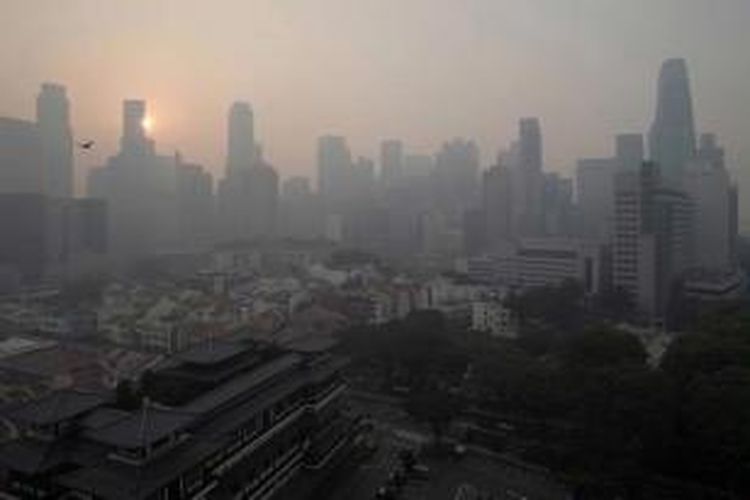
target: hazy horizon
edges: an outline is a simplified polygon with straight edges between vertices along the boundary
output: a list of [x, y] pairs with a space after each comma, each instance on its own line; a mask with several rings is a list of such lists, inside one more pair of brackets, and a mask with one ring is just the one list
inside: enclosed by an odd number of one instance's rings
[[574, 0], [499, 1], [381, 0], [376, 2], [276, 0], [203, 2], [188, 0], [105, 2], [86, 0], [29, 3], [21, 0], [3, 0], [5, 24], [0, 31], [0, 116], [33, 117], [35, 96], [42, 81], [54, 81], [67, 85], [76, 138], [97, 140], [96, 152], [77, 155], [78, 182], [83, 172], [115, 152], [120, 132], [122, 99], [145, 98], [155, 122], [152, 136], [163, 154], [179, 149], [188, 160], [201, 163], [218, 176], [223, 175], [227, 110], [234, 99], [251, 101], [256, 115], [256, 133], [270, 161], [284, 177], [299, 174], [315, 177], [316, 137], [330, 133], [346, 135], [354, 154], [376, 158], [380, 139], [401, 138], [410, 152], [433, 153], [443, 141], [459, 136], [477, 140], [485, 165], [515, 137], [520, 116], [538, 116], [543, 124], [546, 169], [571, 172], [577, 158], [609, 155], [617, 132], [645, 132], [652, 118], [660, 63], [667, 57], [683, 57], [688, 61], [698, 130], [717, 132], [728, 153], [728, 167], [747, 185], [744, 169], [750, 154], [750, 58], [726, 57], [750, 42], [744, 23], [750, 16], [750, 3], [743, 0], [724, 0], [721, 4], [707, 0], [630, 1]]

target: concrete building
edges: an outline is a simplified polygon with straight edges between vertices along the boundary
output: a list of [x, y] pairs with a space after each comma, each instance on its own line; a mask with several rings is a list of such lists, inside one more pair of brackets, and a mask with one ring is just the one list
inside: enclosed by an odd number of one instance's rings
[[254, 130], [254, 116], [250, 103], [239, 101], [232, 104], [228, 115], [227, 130], [227, 147], [226, 168], [227, 172], [251, 168], [256, 162], [258, 158]]
[[324, 217], [322, 204], [319, 196], [311, 190], [309, 177], [293, 177], [284, 181], [281, 191], [280, 208], [280, 235], [294, 239], [315, 239], [323, 236]]
[[7, 118], [0, 118], [0, 193], [34, 193], [41, 194], [45, 192], [44, 175], [44, 157], [42, 153], [42, 143], [38, 126], [34, 123], [22, 120]]
[[659, 174], [659, 168], [651, 163], [645, 163], [639, 172], [619, 172], [615, 182], [615, 222], [613, 252], [613, 285], [629, 292], [642, 313], [651, 318], [662, 316], [667, 306], [676, 282], [691, 265], [691, 239], [693, 208], [689, 197], [683, 192], [664, 186]]
[[559, 285], [567, 280], [572, 280], [582, 284], [585, 293], [591, 294], [599, 292], [602, 278], [602, 264], [601, 247], [597, 244], [589, 244], [581, 240], [564, 238], [528, 238], [520, 240], [515, 252], [515, 271], [516, 275], [509, 280], [521, 288], [528, 288]]
[[682, 180], [682, 187], [693, 203], [694, 209], [694, 218], [692, 246], [692, 267], [721, 275], [733, 270], [736, 266], [734, 259], [737, 228], [733, 225], [736, 217], [733, 201], [733, 186], [723, 163], [723, 150], [716, 145], [715, 136], [705, 134], [702, 138], [702, 146], [696, 158], [689, 163]]
[[64, 86], [52, 83], [44, 83], [36, 101], [36, 120], [41, 142], [41, 152], [43, 159], [45, 193], [49, 196], [63, 198], [70, 198], [74, 196], [73, 134], [70, 123], [69, 103]]
[[508, 167], [497, 165], [484, 172], [482, 180], [482, 227], [486, 240], [485, 247], [492, 250], [509, 241], [513, 238], [513, 182], [512, 173]]
[[175, 175], [178, 233], [179, 247], [185, 250], [208, 248], [215, 241], [216, 233], [215, 229], [216, 213], [216, 206], [213, 185], [213, 176], [198, 164], [184, 163], [178, 154], [175, 159], [176, 167]]
[[581, 234], [584, 238], [608, 244], [612, 236], [614, 213], [614, 180], [617, 168], [617, 160], [610, 158], [596, 159], [582, 159], [578, 161], [576, 173], [576, 184], [577, 200], [581, 218]]
[[479, 301], [472, 303], [472, 330], [489, 333], [492, 337], [508, 338], [516, 338], [518, 335], [518, 329], [512, 311], [504, 305], [502, 298], [491, 300]]
[[403, 142], [397, 140], [386, 140], [381, 143], [380, 158], [380, 172], [382, 187], [387, 190], [399, 186], [402, 182], [404, 177], [405, 163]]
[[254, 141], [254, 129], [252, 112], [248, 103], [234, 103], [229, 112], [228, 127], [228, 146], [225, 178], [219, 183], [218, 194], [218, 215], [222, 241], [230, 241], [271, 238], [276, 234], [277, 227], [279, 179], [276, 170], [269, 164], [263, 160], [261, 149]]
[[146, 102], [137, 100], [126, 100], [123, 104], [123, 128], [120, 142], [121, 148], [117, 154], [109, 158], [106, 165], [92, 170], [88, 178], [88, 193], [90, 197], [106, 200], [108, 206], [111, 253], [121, 264], [161, 251], [174, 249], [178, 243], [178, 232], [175, 174], [177, 157], [156, 155], [154, 142], [146, 134], [145, 124], [146, 116]]
[[435, 204], [445, 213], [451, 217], [455, 217], [457, 225], [465, 210], [476, 205], [479, 195], [479, 149], [473, 141], [460, 139], [455, 139], [444, 144], [436, 156], [435, 167], [433, 172]]
[[344, 137], [330, 135], [319, 138], [318, 143], [318, 192], [326, 203], [336, 203], [348, 199], [348, 188], [352, 164], [351, 152]]
[[625, 170], [634, 171], [638, 170], [645, 159], [645, 151], [643, 135], [631, 133], [629, 134], [620, 134], [616, 136], [616, 144], [615, 159], [617, 163], [616, 168]]

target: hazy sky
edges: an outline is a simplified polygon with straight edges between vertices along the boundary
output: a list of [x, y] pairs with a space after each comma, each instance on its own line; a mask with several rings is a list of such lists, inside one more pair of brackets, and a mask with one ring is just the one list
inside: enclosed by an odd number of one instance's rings
[[315, 138], [326, 133], [346, 134], [355, 154], [375, 156], [381, 138], [401, 137], [411, 151], [430, 153], [443, 141], [459, 135], [476, 139], [487, 162], [515, 136], [518, 117], [530, 115], [542, 118], [547, 168], [570, 172], [576, 158], [609, 154], [613, 133], [645, 130], [651, 121], [658, 69], [663, 58], [679, 56], [689, 59], [698, 128], [718, 132], [736, 166], [750, 163], [750, 0], [0, 0], [0, 115], [32, 117], [38, 84], [48, 79], [66, 84], [72, 99], [73, 124], [78, 138], [95, 138], [100, 145], [94, 154], [77, 156], [80, 171], [114, 152], [119, 134], [121, 99], [146, 98], [156, 123], [152, 135], [163, 153], [177, 149], [216, 172], [223, 172], [226, 114], [232, 99], [250, 100], [256, 112], [256, 130], [270, 160], [283, 175], [314, 173]]

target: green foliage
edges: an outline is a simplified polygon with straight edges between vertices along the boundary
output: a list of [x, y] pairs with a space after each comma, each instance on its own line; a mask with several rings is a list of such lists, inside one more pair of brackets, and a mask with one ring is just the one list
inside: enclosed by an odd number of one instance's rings
[[[584, 329], [579, 317], [583, 299], [569, 286], [542, 290], [509, 298], [508, 305], [522, 315], [522, 337], [517, 341], [494, 339], [466, 332], [452, 332], [438, 313], [418, 313], [404, 321], [377, 328], [360, 329], [345, 336], [345, 348], [357, 361], [377, 366], [389, 387], [395, 377], [412, 389], [405, 407], [415, 419], [429, 424], [438, 441], [466, 403], [497, 414], [513, 423], [515, 439], [520, 439], [523, 456], [580, 480], [592, 497], [659, 498], [639, 494], [666, 481], [672, 486], [712, 499], [718, 494], [709, 487], [732, 491], [742, 498], [750, 498], [750, 323], [750, 304], [743, 302], [700, 309], [688, 332], [675, 338], [657, 367], [649, 366], [645, 349], [637, 336], [606, 326]], [[566, 313], [560, 304], [575, 309]], [[678, 493], [674, 498], [688, 498]]]
[[522, 340], [529, 342], [525, 345], [534, 353], [554, 349], [557, 343], [566, 335], [580, 330], [584, 322], [584, 304], [583, 289], [579, 283], [568, 280], [557, 286], [533, 288], [521, 294], [514, 294], [507, 298], [506, 305], [518, 316]]
[[647, 358], [647, 354], [642, 344], [638, 338], [631, 334], [610, 328], [598, 328], [596, 329], [588, 329], [579, 334], [571, 336], [564, 344], [562, 354], [563, 359], [567, 366], [574, 368], [589, 367], [615, 367], [630, 364], [643, 366]]

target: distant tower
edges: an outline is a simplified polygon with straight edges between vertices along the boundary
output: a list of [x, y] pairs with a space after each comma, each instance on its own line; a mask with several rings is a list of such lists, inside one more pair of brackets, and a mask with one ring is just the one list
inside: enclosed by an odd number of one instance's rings
[[668, 181], [678, 179], [696, 152], [696, 138], [688, 73], [686, 62], [682, 59], [668, 59], [662, 66], [659, 78], [656, 114], [650, 131], [649, 138], [650, 159], [658, 164], [664, 178]]
[[616, 138], [616, 152], [617, 168], [626, 170], [635, 171], [640, 169], [645, 158], [643, 134], [619, 134]]
[[519, 137], [517, 149], [517, 160], [514, 185], [515, 211], [517, 215], [515, 224], [519, 233], [525, 236], [539, 236], [543, 231], [544, 180], [543, 169], [543, 155], [542, 136], [540, 124], [538, 118], [522, 118], [519, 123]]
[[121, 153], [129, 155], [155, 155], [155, 149], [153, 141], [147, 137], [144, 122], [146, 118], [146, 102], [142, 100], [125, 100], [123, 103], [123, 124], [121, 142]]
[[37, 97], [36, 108], [36, 118], [40, 136], [43, 160], [44, 176], [44, 191], [47, 195], [63, 198], [70, 198], [74, 195], [73, 177], [73, 141], [69, 113], [69, 103], [64, 86], [51, 83], [44, 83]]
[[388, 189], [395, 187], [401, 182], [403, 175], [404, 158], [403, 147], [403, 143], [398, 140], [388, 140], [381, 143], [381, 180], [384, 188]]
[[227, 171], [251, 168], [256, 162], [256, 155], [254, 131], [254, 120], [252, 108], [249, 103], [239, 101], [232, 104], [230, 109], [228, 118]]
[[522, 118], [519, 123], [519, 159], [521, 169], [528, 172], [540, 172], [543, 168], [543, 154], [541, 128], [538, 118]]
[[352, 163], [351, 153], [344, 136], [321, 136], [318, 141], [318, 183], [320, 195], [327, 201], [337, 201], [347, 197]]

